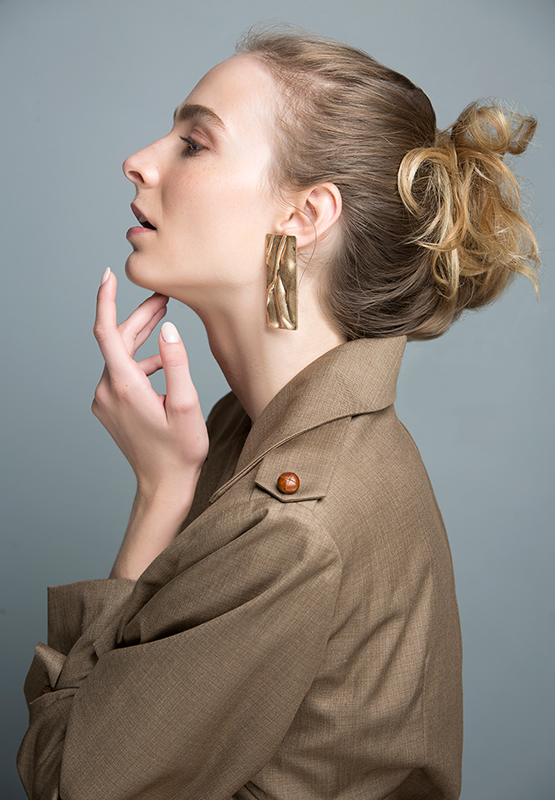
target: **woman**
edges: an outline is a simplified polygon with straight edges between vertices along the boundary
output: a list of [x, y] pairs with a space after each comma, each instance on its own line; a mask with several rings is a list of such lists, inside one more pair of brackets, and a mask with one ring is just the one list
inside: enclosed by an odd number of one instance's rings
[[[395, 383], [406, 338], [438, 337], [462, 311], [492, 301], [516, 272], [534, 278], [537, 245], [518, 208], [518, 188], [502, 157], [525, 150], [536, 123], [495, 106], [469, 106], [449, 131], [438, 131], [430, 101], [413, 83], [351, 47], [302, 34], [263, 33], [247, 36], [236, 56], [210, 70], [177, 110], [171, 133], [125, 161], [124, 172], [137, 188], [133, 209], [141, 225], [127, 232], [133, 248], [125, 269], [130, 280], [155, 292], [119, 328], [116, 324], [116, 277], [107, 269], [99, 291], [95, 333], [106, 362], [92, 408], [135, 469], [138, 488], [128, 527], [109, 580], [88, 581], [49, 589], [49, 645], [39, 644], [25, 685], [31, 722], [19, 754], [19, 770], [29, 797], [44, 800], [90, 798], [396, 798], [457, 798], [460, 790], [461, 723], [460, 638], [450, 554], [440, 514], [417, 450], [394, 413]], [[158, 355], [136, 362], [135, 353], [163, 317], [169, 295], [194, 308], [206, 326], [212, 350], [234, 391], [215, 406], [205, 427], [180, 337], [171, 322], [162, 326]], [[156, 395], [147, 377], [162, 368], [168, 395]]]

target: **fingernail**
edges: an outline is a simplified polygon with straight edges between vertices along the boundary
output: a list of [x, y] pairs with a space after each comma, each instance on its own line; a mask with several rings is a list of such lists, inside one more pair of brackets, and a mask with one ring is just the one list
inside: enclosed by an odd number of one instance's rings
[[176, 343], [180, 341], [179, 334], [174, 324], [170, 322], [166, 322], [161, 326], [161, 331], [164, 341], [168, 343]]
[[102, 285], [107, 281], [111, 272], [111, 268], [107, 267], [102, 275], [101, 284]]

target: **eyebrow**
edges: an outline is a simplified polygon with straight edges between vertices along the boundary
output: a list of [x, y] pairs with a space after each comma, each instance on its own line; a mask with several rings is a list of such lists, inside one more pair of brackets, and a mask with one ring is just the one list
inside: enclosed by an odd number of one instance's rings
[[183, 103], [175, 109], [173, 119], [174, 123], [195, 120], [204, 121], [220, 129], [225, 132], [227, 131], [225, 124], [217, 114], [211, 109], [205, 106], [195, 104]]

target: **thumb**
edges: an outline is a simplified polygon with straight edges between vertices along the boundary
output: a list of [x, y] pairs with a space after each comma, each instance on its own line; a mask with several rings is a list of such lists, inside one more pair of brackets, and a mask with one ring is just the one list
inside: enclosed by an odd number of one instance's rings
[[161, 328], [159, 339], [159, 346], [161, 359], [166, 381], [166, 407], [168, 411], [187, 411], [198, 404], [198, 397], [190, 375], [188, 360], [185, 348], [174, 324], [166, 321]]

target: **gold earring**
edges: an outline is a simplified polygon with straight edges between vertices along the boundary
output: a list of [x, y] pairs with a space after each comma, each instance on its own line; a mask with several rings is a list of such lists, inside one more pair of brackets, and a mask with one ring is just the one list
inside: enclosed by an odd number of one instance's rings
[[297, 330], [297, 242], [295, 236], [275, 234], [266, 234], [266, 267], [267, 271], [266, 322], [267, 327]]

